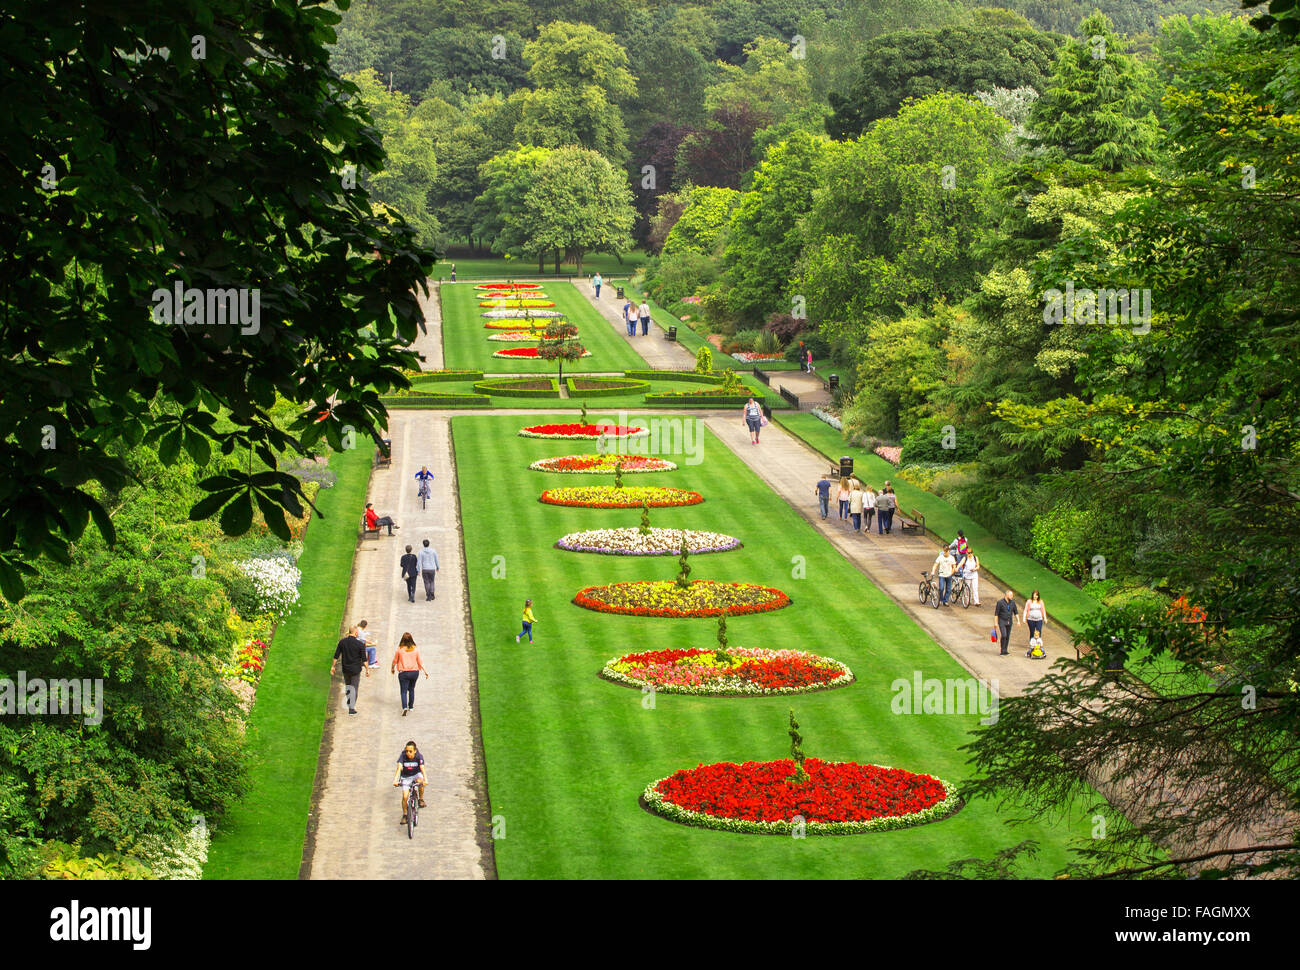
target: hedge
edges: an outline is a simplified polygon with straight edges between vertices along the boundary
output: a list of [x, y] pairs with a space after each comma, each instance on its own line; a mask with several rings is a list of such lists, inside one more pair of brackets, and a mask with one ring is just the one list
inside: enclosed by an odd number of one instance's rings
[[665, 380], [692, 381], [701, 383], [718, 384], [724, 383], [724, 378], [717, 374], [703, 374], [691, 371], [624, 370], [624, 377], [645, 380]]
[[[473, 385], [475, 391], [496, 396], [535, 398], [560, 397], [560, 389], [556, 378], [536, 377], [505, 379], [500, 378], [478, 382]], [[524, 383], [532, 383], [543, 379], [549, 383], [549, 389], [534, 389], [512, 386]]]
[[481, 394], [461, 393], [409, 392], [400, 395], [381, 396], [380, 400], [387, 408], [421, 408], [460, 405], [477, 405], [490, 406], [491, 402], [489, 397]]
[[458, 381], [483, 380], [484, 372], [480, 370], [440, 370], [438, 371], [427, 371], [410, 374], [411, 384]]
[[[650, 386], [649, 382], [641, 380], [628, 380], [616, 378], [566, 378], [566, 384], [571, 398], [576, 397], [595, 397], [616, 396], [633, 393], [641, 393], [649, 390]], [[575, 381], [586, 381], [603, 385], [602, 387], [578, 389], [575, 385]]]
[[752, 395], [757, 404], [762, 404], [765, 399], [763, 395], [745, 393], [734, 395], [683, 394], [679, 392], [654, 392], [645, 395], [645, 403], [671, 402], [675, 404], [720, 406], [744, 406]]

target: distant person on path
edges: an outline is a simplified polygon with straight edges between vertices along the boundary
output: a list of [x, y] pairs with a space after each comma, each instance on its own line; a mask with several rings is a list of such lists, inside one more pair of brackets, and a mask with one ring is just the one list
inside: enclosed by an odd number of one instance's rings
[[451, 266], [451, 282], [456, 282], [456, 264], [452, 263]]
[[639, 309], [642, 336], [648, 335], [649, 326], [651, 321], [651, 311], [648, 303], [643, 296]]
[[868, 486], [864, 491], [863, 500], [863, 510], [864, 516], [865, 532], [869, 533], [872, 526], [873, 519], [876, 509], [878, 499], [877, 494], [874, 489]]
[[1036, 588], [1026, 603], [1024, 611], [1024, 618], [1028, 628], [1031, 641], [1036, 636], [1041, 638], [1044, 623], [1047, 618], [1046, 608], [1038, 590]]
[[357, 637], [366, 646], [368, 666], [372, 668], [378, 668], [377, 655], [377, 647], [375, 644], [375, 636], [373, 632], [368, 630], [368, 620], [362, 619], [356, 625], [358, 630]]
[[409, 601], [415, 602], [414, 595], [416, 583], [419, 577], [418, 572], [418, 560], [412, 551], [412, 546], [407, 545], [405, 554], [401, 558], [399, 563], [402, 577], [406, 581]]
[[394, 787], [401, 787], [402, 818], [399, 824], [405, 825], [407, 821], [407, 807], [408, 795], [415, 789], [418, 807], [425, 807], [424, 795], [427, 778], [425, 770], [425, 762], [414, 741], [408, 741], [398, 759], [394, 782]]
[[848, 482], [845, 478], [841, 477], [839, 483], [839, 488], [837, 494], [838, 507], [840, 520], [844, 521], [848, 519], [850, 498], [850, 490]]
[[892, 523], [893, 513], [896, 506], [896, 498], [890, 485], [886, 483], [877, 499], [877, 520], [878, 534], [892, 534]]
[[420, 672], [424, 672], [426, 681], [429, 675], [422, 663], [419, 651], [411, 634], [407, 632], [402, 635], [399, 646], [394, 655], [390, 667], [390, 673], [396, 673], [399, 681], [399, 690], [402, 706], [402, 715], [406, 716], [409, 710], [413, 710], [415, 689]]
[[535, 617], [532, 610], [532, 599], [527, 599], [523, 610], [522, 619], [522, 630], [520, 634], [516, 635], [515, 640], [518, 643], [523, 635], [527, 635], [529, 644], [533, 643], [532, 627], [535, 622]]
[[829, 480], [823, 476], [816, 484], [815, 489], [818, 499], [820, 514], [822, 520], [827, 520], [829, 511], [829, 500], [831, 484]]
[[948, 547], [943, 547], [934, 562], [933, 569], [938, 578], [940, 605], [947, 605], [950, 596], [952, 585], [952, 578], [956, 568], [956, 561]]
[[420, 471], [413, 476], [422, 484], [425, 483], [431, 483], [434, 479], [434, 475], [426, 466], [422, 466]]
[[370, 673], [366, 663], [366, 651], [364, 643], [357, 636], [359, 630], [357, 626], [349, 628], [349, 634], [338, 642], [330, 670], [331, 678], [341, 662], [347, 704], [349, 714], [356, 714], [356, 702], [359, 691], [359, 683], [362, 670], [368, 678]]
[[637, 313], [635, 306], [629, 299], [624, 305], [622, 313], [628, 336], [635, 336], [636, 317]]
[[980, 606], [979, 587], [980, 564], [978, 556], [972, 551], [968, 549], [965, 561], [964, 572], [970, 586], [974, 605]]
[[381, 527], [386, 526], [388, 530], [388, 535], [392, 536], [394, 528], [399, 528], [390, 516], [379, 517], [374, 510], [372, 503], [367, 503], [365, 509], [365, 519], [367, 528], [377, 530]]
[[798, 360], [800, 364], [801, 372], [806, 372], [807, 370], [806, 349], [803, 341], [799, 342]]
[[743, 414], [745, 422], [751, 434], [752, 444], [758, 445], [762, 416], [762, 409], [751, 395], [743, 408]]
[[813, 365], [813, 356], [810, 349], [806, 351], [806, 368], [808, 373], [815, 373], [815, 369]]
[[430, 547], [430, 541], [425, 539], [418, 557], [418, 565], [423, 582], [426, 595], [426, 601], [436, 600], [435, 589], [436, 574], [440, 567], [438, 557], [435, 550]]
[[850, 483], [849, 511], [855, 533], [861, 531], [863, 503], [863, 493], [858, 480], [853, 479]]
[[603, 282], [602, 275], [598, 272], [592, 278], [596, 298], [599, 299]]
[[994, 610], [1000, 636], [1000, 655], [1008, 655], [1007, 647], [1010, 637], [1013, 622], [1018, 625], [1020, 620], [1018, 607], [1014, 601], [1014, 593], [1008, 589], [1002, 598], [998, 600]]

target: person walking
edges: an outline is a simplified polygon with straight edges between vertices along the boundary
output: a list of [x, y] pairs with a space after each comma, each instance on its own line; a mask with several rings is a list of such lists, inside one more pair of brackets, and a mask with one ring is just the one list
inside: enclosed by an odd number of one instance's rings
[[743, 408], [743, 416], [751, 435], [752, 444], [759, 445], [759, 437], [763, 415], [760, 407], [751, 395]]
[[873, 518], [876, 511], [877, 501], [877, 494], [874, 489], [868, 486], [864, 489], [863, 500], [863, 508], [865, 532], [869, 533], [872, 526]]
[[1008, 589], [996, 603], [994, 612], [1000, 635], [1000, 655], [1008, 655], [1008, 647], [1013, 622], [1018, 625], [1020, 621], [1019, 611], [1014, 599], [1014, 593]]
[[896, 500], [891, 487], [886, 483], [877, 499], [877, 522], [878, 534], [892, 534], [892, 521], [893, 511], [896, 507]]
[[435, 589], [436, 574], [440, 567], [438, 557], [435, 550], [430, 547], [430, 541], [425, 539], [418, 557], [418, 565], [423, 582], [426, 595], [426, 601], [436, 600]]
[[597, 271], [592, 278], [596, 298], [599, 299], [603, 282], [602, 275]]
[[859, 481], [853, 478], [850, 482], [849, 511], [855, 533], [861, 531], [863, 503], [863, 494]]
[[341, 662], [345, 691], [345, 696], [349, 714], [356, 714], [356, 702], [359, 691], [360, 677], [364, 669], [366, 677], [371, 675], [366, 663], [366, 651], [364, 643], [357, 636], [359, 631], [356, 625], [349, 629], [349, 634], [338, 641], [330, 669], [330, 677], [334, 674]]
[[967, 580], [970, 586], [974, 605], [980, 606], [979, 585], [980, 562], [977, 554], [968, 548], [964, 569]]
[[847, 479], [841, 477], [839, 481], [839, 488], [837, 494], [839, 517], [842, 522], [847, 521], [849, 513], [850, 489]]
[[806, 365], [808, 374], [815, 373], [815, 369], [813, 363], [813, 356], [811, 351], [809, 348], [806, 352]]
[[523, 635], [527, 635], [529, 644], [533, 643], [532, 626], [536, 621], [532, 609], [532, 599], [527, 599], [523, 610], [522, 619], [522, 629], [521, 633], [516, 635], [515, 640], [518, 643]]
[[457, 274], [456, 268], [456, 264], [452, 263], [450, 268], [451, 274], [451, 282], [456, 282]]
[[639, 309], [641, 328], [641, 336], [647, 336], [651, 320], [651, 311], [647, 300], [643, 297]]
[[800, 364], [801, 372], [807, 372], [806, 351], [805, 346], [803, 341], [799, 341], [798, 359]]
[[394, 655], [390, 667], [390, 674], [396, 673], [398, 677], [400, 698], [402, 705], [402, 715], [406, 716], [409, 710], [413, 710], [415, 688], [421, 671], [427, 681], [429, 674], [423, 666], [419, 651], [411, 634], [407, 632], [402, 635], [399, 646]]
[[822, 520], [827, 520], [829, 511], [829, 502], [831, 483], [824, 475], [816, 484], [815, 489], [818, 499], [820, 515]]
[[932, 568], [938, 578], [940, 605], [948, 605], [950, 595], [952, 587], [952, 580], [956, 567], [956, 561], [949, 548], [944, 546], [935, 560]]
[[1041, 638], [1043, 627], [1047, 617], [1045, 605], [1040, 595], [1039, 590], [1035, 589], [1024, 607], [1024, 618], [1029, 631], [1031, 641], [1036, 636]]
[[412, 546], [408, 545], [405, 548], [405, 554], [401, 558], [399, 563], [402, 577], [406, 581], [409, 601], [415, 602], [414, 595], [416, 584], [419, 577], [418, 560], [412, 551]]
[[637, 312], [635, 304], [628, 300], [623, 307], [623, 315], [628, 337], [635, 336], [635, 330], [637, 318]]

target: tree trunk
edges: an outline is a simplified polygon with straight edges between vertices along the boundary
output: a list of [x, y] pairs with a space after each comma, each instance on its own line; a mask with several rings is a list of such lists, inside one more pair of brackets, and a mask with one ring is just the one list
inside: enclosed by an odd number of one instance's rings
[[544, 251], [539, 251], [538, 260], [539, 258], [539, 267], [538, 271], [539, 275], [544, 275]]
[[560, 274], [561, 264], [561, 251], [557, 248], [554, 253], [555, 263], [555, 272], [557, 276]]
[[575, 252], [576, 272], [577, 276], [581, 277], [583, 273], [582, 269], [583, 265], [583, 261], [584, 251], [579, 250]]

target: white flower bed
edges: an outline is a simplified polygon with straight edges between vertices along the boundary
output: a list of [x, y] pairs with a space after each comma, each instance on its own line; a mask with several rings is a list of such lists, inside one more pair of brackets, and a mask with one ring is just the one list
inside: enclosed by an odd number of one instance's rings
[[237, 563], [238, 567], [252, 582], [258, 598], [258, 612], [269, 614], [278, 619], [288, 616], [299, 597], [299, 588], [301, 581], [301, 571], [286, 560], [279, 558], [254, 558]]
[[843, 429], [842, 421], [837, 417], [830, 413], [820, 408], [815, 407], [811, 409], [811, 413], [820, 420], [826, 423], [837, 430], [842, 431]]
[[741, 547], [741, 542], [735, 537], [719, 533], [691, 530], [651, 528], [648, 534], [642, 534], [637, 527], [583, 531], [562, 536], [554, 547], [571, 551], [615, 555], [641, 556], [650, 555], [676, 555], [680, 553], [682, 538], [684, 531], [688, 550], [692, 555], [733, 550]]
[[541, 334], [533, 332], [511, 331], [509, 332], [491, 334], [487, 337], [490, 341], [509, 342], [538, 342]]
[[148, 835], [141, 837], [131, 854], [147, 867], [157, 880], [200, 880], [208, 855], [210, 839], [205, 825], [195, 825], [186, 833], [169, 842], [159, 835]]
[[532, 309], [494, 309], [481, 313], [482, 317], [494, 319], [553, 318], [564, 316], [561, 311], [538, 308]]

